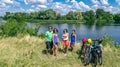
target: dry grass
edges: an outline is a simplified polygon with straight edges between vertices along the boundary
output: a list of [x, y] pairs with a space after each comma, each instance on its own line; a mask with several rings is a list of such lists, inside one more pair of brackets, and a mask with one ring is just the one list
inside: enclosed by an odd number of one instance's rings
[[[76, 53], [80, 50], [80, 43], [77, 43], [75, 48], [75, 52], [73, 55], [70, 50], [68, 54], [65, 58], [63, 51], [62, 53], [62, 51], [59, 52], [59, 54], [58, 58], [56, 58], [52, 55], [49, 54], [48, 56], [44, 53], [45, 45], [45, 39], [43, 39], [36, 37], [27, 35], [25, 36], [19, 37], [21, 36], [13, 37], [1, 37], [0, 40], [0, 67], [84, 67], [83, 64], [79, 58], [78, 60], [78, 56], [80, 56]], [[120, 66], [119, 61], [120, 63], [120, 50], [113, 48], [109, 48], [111, 47], [107, 45], [103, 47], [103, 65], [99, 66], [98, 64], [98, 67], [118, 67]], [[92, 65], [90, 64], [86, 67], [92, 67]], [[63, 46], [59, 45], [60, 48], [63, 48], [61, 47]]]

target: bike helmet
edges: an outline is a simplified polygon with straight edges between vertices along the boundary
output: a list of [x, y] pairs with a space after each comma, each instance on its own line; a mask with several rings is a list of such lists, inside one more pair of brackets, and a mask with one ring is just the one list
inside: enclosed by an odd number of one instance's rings
[[92, 39], [90, 37], [88, 40], [89, 45], [90, 44], [92, 44]]
[[85, 39], [84, 37], [82, 40], [83, 43], [86, 43], [87, 41], [86, 37]]

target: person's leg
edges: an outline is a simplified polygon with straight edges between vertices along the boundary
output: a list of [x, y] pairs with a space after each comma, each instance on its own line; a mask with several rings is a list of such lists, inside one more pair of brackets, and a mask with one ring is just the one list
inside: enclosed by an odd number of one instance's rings
[[68, 45], [66, 45], [65, 48], [65, 52], [67, 55], [68, 51]]
[[53, 42], [51, 40], [50, 45], [50, 53], [53, 54]]
[[68, 41], [66, 41], [66, 53], [68, 53], [68, 46], [70, 46], [70, 42]]
[[58, 49], [59, 49], [57, 44], [56, 56], [57, 55], [58, 57]]
[[84, 53], [83, 52], [83, 48], [84, 44], [83, 43], [80, 50], [80, 54]]
[[57, 56], [57, 45], [55, 45], [55, 56]]
[[50, 48], [50, 44], [47, 40], [46, 45], [46, 54], [48, 54], [48, 49]]
[[65, 41], [62, 41], [63, 48], [63, 52], [65, 52]]
[[70, 44], [71, 52], [72, 50], [72, 44]]
[[55, 56], [55, 43], [53, 49], [53, 53]]
[[72, 52], [74, 52], [74, 44], [72, 44]]

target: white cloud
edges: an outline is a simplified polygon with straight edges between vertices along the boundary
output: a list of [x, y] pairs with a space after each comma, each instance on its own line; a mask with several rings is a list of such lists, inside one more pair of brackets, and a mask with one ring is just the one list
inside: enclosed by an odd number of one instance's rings
[[47, 2], [47, 0], [36, 0], [41, 4], [46, 4]]
[[12, 5], [14, 7], [20, 7], [20, 3], [14, 0], [1, 0], [0, 2], [5, 4], [8, 5]]
[[6, 4], [4, 3], [0, 3], [0, 10], [4, 10], [6, 8]]
[[107, 11], [108, 11], [112, 12], [114, 7], [113, 6], [109, 6], [107, 9]]
[[36, 5], [32, 5], [31, 8], [34, 8], [35, 6]]
[[27, 12], [34, 12], [36, 10], [32, 9], [28, 9]]
[[49, 3], [54, 1], [52, 0], [47, 0], [48, 3], [49, 1]]
[[13, 2], [13, 0], [1, 0], [1, 2], [8, 3], [8, 4], [12, 4]]
[[105, 10], [110, 10], [107, 8], [111, 5], [109, 5], [108, 0], [92, 0], [90, 1], [94, 4], [91, 6], [91, 9], [95, 11], [96, 9], [101, 8]]
[[88, 10], [92, 9], [90, 7], [83, 2], [81, 2], [83, 1], [79, 2], [80, 7], [82, 7], [82, 9]]
[[3, 8], [1, 7], [6, 7], [6, 4], [4, 3], [0, 3], [0, 7]]
[[16, 7], [20, 7], [20, 3], [16, 1], [15, 2], [14, 0], [12, 5]]
[[76, 2], [76, 0], [71, 0], [72, 3]]
[[[7, 12], [8, 11], [13, 12], [11, 11], [15, 12], [14, 11], [18, 12], [16, 11], [25, 12], [32, 12], [45, 9], [45, 10], [51, 8], [49, 9], [54, 9], [52, 10], [59, 12], [57, 13], [65, 14], [69, 12], [70, 11], [83, 11], [94, 10], [94, 11], [99, 8], [102, 8], [106, 11], [110, 11], [112, 13], [120, 13], [120, 7], [119, 9], [120, 4], [120, 0], [114, 0], [117, 2], [115, 3], [119, 3], [115, 6], [111, 6], [108, 1], [109, 0], [89, 0], [93, 3], [92, 4], [90, 7], [89, 4], [85, 4], [83, 1], [79, 1], [79, 2], [76, 0], [63, 0], [67, 3], [57, 2], [53, 2], [53, 0], [16, 0], [18, 1], [14, 0], [0, 0], [0, 14], [3, 14], [1, 13], [5, 14], [3, 12]], [[24, 5], [28, 7], [22, 7], [21, 4], [22, 6], [21, 2], [23, 2], [27, 5]]]
[[45, 5], [39, 5], [36, 7], [44, 9], [48, 7]]
[[51, 8], [59, 13], [64, 14], [68, 13], [70, 11], [82, 11], [91, 10], [91, 8], [83, 2], [82, 1], [78, 2], [74, 0], [75, 1], [71, 4], [73, 5], [65, 4], [58, 2], [54, 3]]
[[48, 4], [46, 3], [53, 1], [51, 0], [24, 0], [25, 4], [32, 4], [36, 3], [43, 4]]
[[103, 6], [104, 5], [109, 5], [108, 0], [100, 0]]
[[66, 2], [70, 2], [70, 0], [66, 0]]
[[[0, 10], [7, 10], [10, 6], [9, 6], [2, 2], [0, 2]], [[2, 11], [0, 11], [0, 12], [1, 12]]]
[[116, 2], [116, 4], [117, 2], [120, 7], [120, 0], [115, 0]]
[[34, 3], [37, 1], [35, 0], [24, 0], [25, 4]]
[[22, 12], [24, 12], [26, 10], [21, 7], [20, 10]]
[[103, 9], [112, 13], [120, 13], [120, 8], [118, 7], [111, 6], [107, 7], [107, 9]]
[[73, 2], [72, 7], [72, 8], [74, 11], [78, 10], [76, 11], [81, 10], [80, 4], [77, 2]]
[[95, 11], [95, 10], [99, 8], [99, 6], [100, 5], [96, 4], [92, 6], [91, 5], [91, 9]]
[[99, 1], [97, 0], [91, 0], [92, 3], [96, 5], [97, 4], [99, 4]]
[[68, 13], [71, 9], [71, 6], [67, 4], [63, 4], [59, 2], [56, 2], [52, 4], [51, 8], [57, 12], [58, 13], [64, 14]]

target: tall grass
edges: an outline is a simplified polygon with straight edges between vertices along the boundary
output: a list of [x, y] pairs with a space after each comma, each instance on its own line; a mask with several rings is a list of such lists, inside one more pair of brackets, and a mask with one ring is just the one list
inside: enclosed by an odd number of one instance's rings
[[[52, 55], [48, 54], [47, 56], [45, 53], [45, 40], [43, 37], [42, 39], [39, 37], [32, 36], [28, 35], [22, 36], [22, 37], [18, 35], [19, 36], [13, 37], [0, 37], [0, 67], [84, 67], [83, 63], [82, 63], [80, 58], [79, 57], [78, 59], [79, 55], [78, 53], [81, 47], [81, 44], [79, 43], [78, 42], [75, 46], [75, 53], [71, 53], [71, 51], [69, 51], [67, 56], [64, 56], [64, 54], [62, 50], [60, 52], [59, 50], [59, 54], [58, 58], [56, 58]], [[103, 65], [99, 66], [98, 64], [98, 67], [118, 67], [120, 66], [119, 61], [120, 63], [120, 50], [118, 49], [114, 49], [112, 48], [108, 45], [102, 47], [103, 51]], [[62, 45], [60, 44], [59, 43], [59, 47], [62, 49]], [[86, 67], [92, 67], [92, 65], [90, 64]]]

